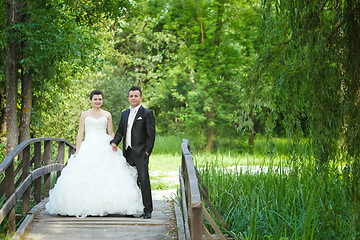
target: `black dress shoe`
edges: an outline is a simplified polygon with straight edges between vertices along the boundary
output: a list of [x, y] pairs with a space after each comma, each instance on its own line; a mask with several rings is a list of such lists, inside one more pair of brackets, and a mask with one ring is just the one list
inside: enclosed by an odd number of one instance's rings
[[144, 219], [150, 219], [151, 217], [151, 213], [144, 213], [143, 216]]

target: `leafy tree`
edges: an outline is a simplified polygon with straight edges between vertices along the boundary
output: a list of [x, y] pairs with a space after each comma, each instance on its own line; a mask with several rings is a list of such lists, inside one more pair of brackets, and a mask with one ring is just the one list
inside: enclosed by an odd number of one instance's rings
[[[325, 186], [328, 178], [330, 167], [337, 164], [341, 155], [346, 165], [344, 175], [345, 183], [349, 188], [349, 197], [353, 199], [354, 205], [354, 232], [359, 232], [359, 190], [359, 147], [360, 142], [358, 101], [359, 97], [359, 57], [360, 49], [359, 45], [360, 15], [359, 1], [317, 1], [307, 2], [295, 1], [264, 1], [264, 26], [263, 43], [258, 67], [254, 73], [260, 81], [270, 84], [272, 93], [271, 108], [273, 115], [272, 119], [281, 114], [285, 117], [283, 121], [288, 138], [294, 142], [291, 149], [294, 160], [304, 158], [303, 154], [306, 153], [315, 158], [315, 166], [318, 174], [322, 174]], [[299, 142], [304, 133], [300, 123], [303, 118], [307, 119], [307, 125], [310, 138], [308, 151], [304, 151]], [[303, 162], [296, 162], [299, 166]]]
[[27, 49], [33, 50], [26, 53], [23, 59], [23, 65], [31, 70], [34, 81], [32, 89], [34, 93], [33, 119], [32, 126], [34, 133], [38, 131], [34, 129], [43, 129], [43, 121], [42, 117], [53, 108], [58, 109], [58, 100], [65, 94], [71, 94], [68, 90], [73, 83], [72, 78], [77, 76], [73, 74], [77, 72], [82, 72], [88, 69], [96, 69], [97, 64], [96, 59], [96, 52], [99, 48], [100, 42], [92, 30], [86, 24], [76, 22], [76, 16], [71, 14], [72, 9], [60, 2], [51, 2], [42, 7], [32, 4], [32, 9], [29, 9], [30, 21], [26, 22], [24, 28], [26, 32]]
[[[40, 0], [26, 3], [23, 7], [19, 1], [17, 12], [19, 21], [8, 27], [4, 33], [4, 39], [8, 38], [19, 47], [21, 45], [20, 57], [6, 58], [16, 63], [13, 73], [21, 69], [21, 76], [12, 78], [11, 82], [15, 84], [21, 79], [21, 108], [22, 106], [20, 127], [21, 131], [20, 140], [24, 140], [30, 136], [29, 126], [32, 109], [39, 114], [34, 117], [41, 117], [44, 109], [51, 107], [52, 98], [47, 102], [43, 97], [47, 87], [61, 89], [69, 88], [70, 80], [69, 75], [87, 69], [95, 69], [98, 65], [97, 51], [100, 45], [99, 38], [94, 34], [100, 25], [107, 24], [106, 19], [123, 17], [132, 12], [132, 3], [125, 1], [73, 1], [59, 0], [50, 2]], [[8, 118], [14, 125], [8, 124], [7, 134], [13, 136], [12, 145], [17, 145], [17, 121], [15, 113], [13, 118]], [[6, 95], [17, 103], [17, 97], [15, 93], [10, 92]], [[12, 112], [16, 113], [16, 105], [9, 107]], [[1, 10], [5, 10], [5, 5], [1, 5]], [[32, 102], [39, 103], [38, 105], [32, 106]], [[34, 122], [41, 123], [37, 118]], [[41, 97], [40, 102], [36, 97]], [[6, 104], [11, 104], [10, 99]], [[5, 45], [1, 40], [1, 46]], [[15, 85], [12, 89], [18, 89]], [[32, 101], [32, 95], [36, 96]], [[40, 125], [34, 125], [35, 129]], [[52, 87], [54, 83], [57, 87]]]
[[[106, 47], [102, 72], [95, 77], [99, 87], [109, 93], [105, 99], [104, 107], [112, 112], [115, 124], [119, 119], [121, 111], [128, 106], [127, 99], [127, 89], [133, 85], [137, 85], [144, 89], [144, 104], [154, 110], [157, 120], [157, 130], [159, 134], [187, 132], [200, 138], [202, 146], [207, 142], [208, 149], [212, 148], [215, 134], [220, 135], [224, 132], [234, 130], [238, 116], [244, 112], [238, 110], [245, 107], [250, 100], [244, 101], [245, 92], [242, 88], [256, 53], [255, 48], [256, 42], [259, 37], [258, 29], [261, 19], [259, 9], [260, 5], [248, 1], [244, 3], [240, 1], [231, 4], [221, 1], [165, 1], [157, 0], [136, 3], [141, 14], [133, 15], [125, 20], [114, 22], [112, 34], [114, 38], [109, 38], [105, 41], [113, 45], [113, 49]], [[244, 27], [244, 23], [255, 24], [250, 27]]]
[[[221, 135], [223, 131], [229, 132], [234, 124], [239, 109], [243, 107], [242, 100], [245, 92], [241, 89], [255, 55], [255, 43], [259, 35], [257, 32], [260, 21], [256, 9], [260, 7], [250, 1], [245, 3], [239, 1], [228, 3], [221, 1], [171, 1], [166, 10], [168, 16], [163, 18], [167, 20], [163, 27], [163, 31], [167, 31], [176, 36], [179, 47], [175, 54], [176, 58], [169, 60], [163, 67], [163, 72], [168, 72], [158, 79], [156, 96], [154, 96], [154, 105], [161, 106], [161, 115], [170, 117], [175, 125], [183, 124], [184, 129], [191, 129], [191, 133], [204, 137], [208, 149], [212, 149], [215, 134]], [[243, 27], [245, 22], [253, 22], [252, 27]]]

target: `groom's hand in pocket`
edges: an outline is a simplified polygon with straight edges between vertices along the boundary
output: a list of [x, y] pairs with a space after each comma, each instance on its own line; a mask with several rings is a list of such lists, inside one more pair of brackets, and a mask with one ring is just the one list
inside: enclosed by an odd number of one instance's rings
[[117, 145], [115, 143], [111, 143], [111, 146], [114, 152], [115, 151], [116, 153], [117, 149]]

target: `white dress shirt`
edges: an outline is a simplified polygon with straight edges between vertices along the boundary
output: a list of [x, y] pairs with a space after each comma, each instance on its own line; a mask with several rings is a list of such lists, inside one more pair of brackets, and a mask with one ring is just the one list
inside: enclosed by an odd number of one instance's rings
[[131, 147], [131, 132], [135, 117], [141, 105], [136, 106], [138, 107], [132, 108], [130, 106], [130, 112], [127, 125], [126, 140], [126, 150], [129, 147]]

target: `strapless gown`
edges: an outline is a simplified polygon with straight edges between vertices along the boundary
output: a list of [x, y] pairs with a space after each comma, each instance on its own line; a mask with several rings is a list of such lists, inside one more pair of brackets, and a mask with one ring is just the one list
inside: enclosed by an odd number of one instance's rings
[[140, 190], [137, 184], [137, 172], [136, 168], [129, 166], [124, 158], [120, 149], [116, 152], [113, 151], [110, 145], [111, 136], [106, 133], [107, 121], [107, 117], [102, 117], [98, 119], [91, 117], [85, 117], [85, 138], [76, 157], [71, 156], [56, 183], [53, 189], [50, 190], [49, 201], [46, 205], [46, 209], [48, 213], [81, 217], [89, 216], [102, 216], [110, 214], [139, 215], [143, 213], [143, 204]]

